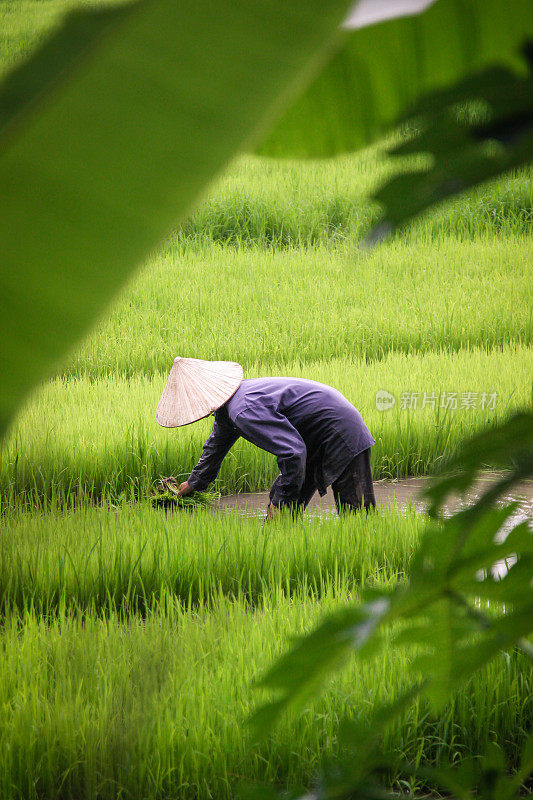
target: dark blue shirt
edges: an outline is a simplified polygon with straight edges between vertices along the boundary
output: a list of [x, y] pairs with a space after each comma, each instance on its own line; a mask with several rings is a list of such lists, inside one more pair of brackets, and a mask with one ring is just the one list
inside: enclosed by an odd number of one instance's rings
[[243, 380], [234, 395], [216, 411], [213, 431], [205, 443], [201, 458], [187, 480], [194, 490], [204, 490], [218, 474], [223, 458], [240, 436], [276, 456], [280, 474], [275, 482], [272, 500], [274, 505], [291, 505], [297, 502], [306, 475], [311, 474], [319, 493], [324, 496], [327, 487], [336, 480], [354, 457], [376, 443], [358, 411], [337, 389], [311, 380], [286, 377], [268, 377]]

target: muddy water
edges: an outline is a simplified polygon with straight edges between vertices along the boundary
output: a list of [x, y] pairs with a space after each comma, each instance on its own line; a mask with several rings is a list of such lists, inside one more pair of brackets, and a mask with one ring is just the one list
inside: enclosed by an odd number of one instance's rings
[[[423, 490], [427, 485], [429, 478], [419, 477], [394, 481], [384, 480], [374, 482], [376, 500], [379, 507], [396, 505], [402, 507], [410, 505], [423, 512], [427, 504], [423, 497]], [[223, 496], [217, 504], [220, 510], [236, 510], [248, 515], [264, 515], [268, 502], [268, 492], [258, 492]], [[451, 497], [444, 507], [444, 515], [450, 515], [477, 497], [499, 478], [496, 473], [486, 473], [477, 483], [474, 489], [462, 498]], [[533, 520], [533, 480], [522, 483], [511, 494], [500, 498], [505, 502], [517, 499], [520, 503], [519, 517]], [[313, 515], [327, 515], [336, 513], [333, 494], [330, 488], [325, 496], [321, 498], [316, 492], [307, 509], [307, 513]]]

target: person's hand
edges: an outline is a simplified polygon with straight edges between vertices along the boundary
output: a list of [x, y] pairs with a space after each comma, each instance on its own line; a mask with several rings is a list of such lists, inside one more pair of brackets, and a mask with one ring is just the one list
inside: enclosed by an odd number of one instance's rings
[[193, 491], [194, 491], [187, 481], [185, 481], [180, 484], [177, 497], [181, 497], [191, 493]]

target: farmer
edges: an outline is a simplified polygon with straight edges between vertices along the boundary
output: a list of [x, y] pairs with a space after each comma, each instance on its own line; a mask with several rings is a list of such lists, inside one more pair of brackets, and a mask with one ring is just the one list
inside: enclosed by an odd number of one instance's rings
[[287, 377], [268, 377], [243, 380], [242, 367], [234, 362], [212, 362], [178, 357], [175, 361], [156, 413], [156, 420], [165, 427], [175, 427], [191, 423], [214, 412], [214, 428], [203, 448], [202, 456], [186, 481], [181, 484], [179, 494], [183, 496], [195, 490], [203, 490], [216, 478], [224, 458], [238, 438], [242, 437], [276, 456], [280, 473], [271, 487], [268, 513], [271, 517], [277, 509], [287, 508], [297, 510], [305, 508], [316, 490], [323, 496], [328, 486], [332, 486], [337, 510], [357, 510], [364, 506], [367, 511], [376, 506], [370, 461], [370, 448], [375, 442], [357, 409], [335, 388], [310, 380]]

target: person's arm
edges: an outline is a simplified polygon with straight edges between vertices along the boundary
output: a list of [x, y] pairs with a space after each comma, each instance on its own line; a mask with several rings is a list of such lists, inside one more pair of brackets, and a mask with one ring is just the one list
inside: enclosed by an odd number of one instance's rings
[[270, 500], [273, 506], [280, 507], [287, 506], [292, 507], [297, 503], [304, 480], [307, 453], [305, 444], [301, 436], [287, 418], [274, 409], [259, 403], [252, 403], [235, 418], [235, 422], [244, 437], [254, 444], [276, 456], [280, 474], [273, 487]]
[[217, 476], [225, 456], [235, 442], [239, 438], [240, 434], [230, 422], [222, 417], [216, 415], [213, 430], [211, 434], [204, 444], [202, 455], [186, 482], [189, 487], [188, 491], [203, 491]]

